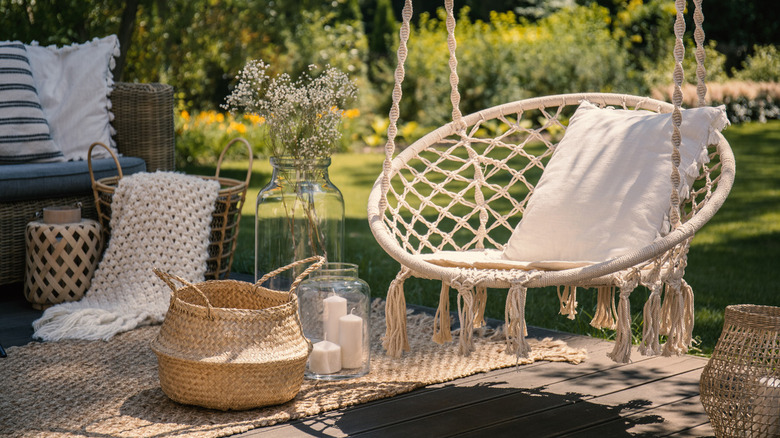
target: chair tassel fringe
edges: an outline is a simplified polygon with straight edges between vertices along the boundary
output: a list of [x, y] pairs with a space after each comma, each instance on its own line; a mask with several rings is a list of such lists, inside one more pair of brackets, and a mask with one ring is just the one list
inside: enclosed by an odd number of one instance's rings
[[557, 291], [560, 303], [560, 308], [559, 313], [562, 315], [567, 315], [569, 320], [574, 320], [577, 313], [576, 289], [577, 290], [576, 286], [563, 286], [563, 292], [561, 292], [561, 287], [559, 286]]
[[448, 283], [442, 281], [442, 286], [440, 294], [439, 303], [434, 319], [434, 323], [432, 340], [440, 345], [452, 341], [450, 310], [449, 293], [450, 287]]
[[597, 290], [597, 308], [594, 316], [590, 323], [591, 326], [598, 329], [607, 329], [614, 330], [616, 326], [616, 321], [617, 313], [614, 296], [615, 292], [614, 287], [599, 287]]
[[526, 339], [527, 333], [527, 328], [525, 320], [525, 309], [527, 292], [527, 288], [517, 283], [513, 283], [508, 292], [505, 310], [507, 348], [508, 354], [514, 354], [519, 358], [526, 358], [529, 356], [531, 349]]
[[631, 317], [629, 297], [633, 288], [629, 289], [621, 288], [618, 310], [618, 320], [616, 330], [615, 346], [612, 352], [607, 354], [611, 359], [618, 363], [629, 363], [630, 361], [632, 339], [631, 328]]
[[667, 289], [667, 299], [671, 298], [672, 303], [670, 303], [667, 323], [669, 328], [666, 342], [663, 348], [662, 356], [682, 355], [687, 353], [692, 341], [693, 319], [693, 292], [691, 287], [683, 280], [681, 280], [678, 288], [673, 288], [670, 295], [668, 286]]
[[408, 340], [406, 320], [406, 305], [403, 287], [404, 282], [410, 276], [410, 271], [404, 268], [398, 274], [394, 280], [392, 281], [388, 290], [386, 302], [386, 332], [384, 337], [382, 343], [387, 355], [394, 358], [399, 358], [403, 351], [410, 351], [410, 346]]
[[476, 311], [474, 321], [474, 328], [476, 329], [485, 326], [485, 321], [484, 317], [487, 300], [487, 288], [484, 286], [477, 286], [476, 289], [475, 301], [475, 305]]
[[643, 315], [644, 324], [643, 327], [643, 335], [639, 347], [640, 354], [647, 356], [652, 356], [661, 354], [660, 336], [661, 320], [661, 292], [663, 288], [663, 283], [659, 282], [653, 285], [651, 294], [644, 306]]
[[459, 285], [458, 290], [458, 297], [457, 301], [460, 326], [459, 335], [459, 353], [467, 357], [474, 349], [473, 338], [475, 307], [475, 295], [473, 286]]

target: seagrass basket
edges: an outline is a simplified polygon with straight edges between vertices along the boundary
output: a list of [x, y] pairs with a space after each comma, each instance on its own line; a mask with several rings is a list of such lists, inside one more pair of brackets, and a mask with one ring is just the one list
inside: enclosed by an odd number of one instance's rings
[[[299, 391], [304, 378], [305, 366], [312, 348], [311, 343], [304, 337], [298, 314], [298, 301], [294, 292], [301, 280], [324, 262], [324, 258], [318, 256], [299, 261], [268, 274], [255, 284], [232, 280], [213, 280], [192, 284], [176, 276], [155, 270], [156, 274], [171, 287], [173, 292], [170, 306], [158, 335], [150, 344], [158, 359], [160, 384], [163, 391], [170, 399], [180, 403], [222, 410], [241, 410], [284, 403], [294, 398]], [[266, 280], [289, 268], [314, 261], [293, 283], [287, 292], [268, 289], [259, 285]]]
[[[212, 216], [208, 253], [206, 279], [225, 279], [229, 276], [236, 246], [242, 207], [246, 197], [246, 193], [252, 172], [253, 152], [251, 146], [248, 141], [242, 138], [234, 138], [223, 149], [218, 160], [215, 176], [201, 176], [201, 178], [220, 181], [220, 188]], [[90, 146], [88, 164], [93, 191], [94, 199], [99, 221], [103, 227], [105, 241], [109, 241], [110, 235], [111, 202], [119, 181], [123, 176], [122, 170], [115, 154], [102, 143], [95, 143]], [[243, 143], [248, 150], [248, 168], [246, 178], [242, 181], [230, 178], [220, 177], [220, 173], [223, 160], [227, 151], [233, 144], [238, 142]], [[92, 150], [99, 146], [109, 151], [117, 166], [118, 175], [95, 180], [92, 169], [91, 158]]]
[[731, 305], [726, 308], [723, 331], [701, 376], [700, 384], [701, 402], [718, 437], [780, 437], [780, 307], [753, 305]]

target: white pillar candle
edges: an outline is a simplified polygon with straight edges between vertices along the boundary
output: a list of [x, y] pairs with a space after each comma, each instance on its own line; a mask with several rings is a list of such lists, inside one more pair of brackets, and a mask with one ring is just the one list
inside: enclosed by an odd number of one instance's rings
[[314, 344], [309, 359], [309, 371], [316, 374], [330, 374], [335, 373], [341, 370], [341, 347], [334, 343], [327, 341], [321, 341]]
[[347, 314], [347, 301], [345, 298], [335, 295], [331, 295], [323, 300], [324, 311], [323, 313], [324, 335], [324, 339], [337, 344], [339, 340], [339, 318]]
[[363, 364], [362, 362], [363, 352], [363, 318], [354, 314], [351, 314], [340, 317], [339, 321], [339, 345], [342, 350], [342, 366], [345, 368], [361, 368]]

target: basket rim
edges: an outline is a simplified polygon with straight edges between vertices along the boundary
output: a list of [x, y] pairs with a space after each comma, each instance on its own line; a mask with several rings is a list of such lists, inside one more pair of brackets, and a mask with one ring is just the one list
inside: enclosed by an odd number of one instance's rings
[[273, 315], [297, 312], [297, 296], [284, 291], [270, 289], [247, 282], [236, 280], [228, 279], [224, 280], [208, 280], [192, 284], [204, 293], [213, 293], [212, 286], [237, 286], [245, 292], [253, 290], [263, 294], [270, 294], [272, 299], [280, 299], [280, 304], [259, 309], [245, 309], [233, 307], [224, 307], [212, 305], [199, 304], [182, 299], [180, 295], [184, 290], [193, 288], [190, 286], [184, 286], [177, 288], [175, 292], [171, 292], [171, 301], [169, 311], [174, 309], [200, 317], [211, 319], [231, 320], [246, 319], [257, 319]]
[[[217, 196], [225, 196], [226, 194], [239, 193], [244, 190], [247, 186], [246, 182], [231, 178], [210, 176], [206, 175], [190, 175], [209, 180], [215, 180], [219, 182], [221, 186]], [[118, 176], [109, 176], [95, 180], [95, 189], [100, 192], [113, 194], [117, 188], [118, 182], [121, 178]]]
[[739, 304], [737, 305], [730, 305], [726, 307], [724, 317], [725, 325], [731, 325], [729, 324], [744, 326], [751, 328], [780, 332], [780, 307], [766, 305], [746, 304]]

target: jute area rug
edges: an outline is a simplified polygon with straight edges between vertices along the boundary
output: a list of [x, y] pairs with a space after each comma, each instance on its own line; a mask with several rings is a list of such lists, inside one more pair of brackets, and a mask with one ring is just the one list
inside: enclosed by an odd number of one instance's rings
[[[407, 320], [411, 352], [398, 359], [387, 358], [382, 351], [380, 338], [384, 333], [384, 302], [376, 300], [372, 307], [372, 353], [370, 374], [360, 378], [335, 382], [305, 380], [298, 396], [287, 404], [245, 411], [218, 411], [178, 404], [168, 399], [159, 386], [156, 358], [148, 345], [159, 330], [159, 326], [142, 327], [116, 336], [109, 341], [67, 341], [31, 344], [8, 348], [8, 357], [0, 360], [0, 435], [19, 437], [43, 436], [48, 437], [80, 436], [93, 437], [221, 437], [400, 394], [428, 385], [518, 364], [516, 356], [505, 354], [503, 340], [475, 336], [476, 350], [466, 358], [457, 354], [457, 341], [441, 347], [431, 341], [433, 316], [413, 313]], [[540, 360], [579, 363], [587, 357], [585, 351], [570, 348], [562, 341], [529, 339], [532, 347], [531, 357], [518, 363], [525, 364]]]

